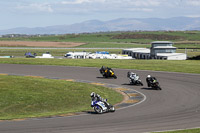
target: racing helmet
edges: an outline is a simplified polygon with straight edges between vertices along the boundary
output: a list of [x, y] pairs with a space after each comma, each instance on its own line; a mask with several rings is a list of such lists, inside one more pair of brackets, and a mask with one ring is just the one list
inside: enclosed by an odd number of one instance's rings
[[137, 76], [136, 75], [136, 74], [132, 72], [131, 71], [131, 75]]
[[148, 75], [147, 78], [150, 78], [151, 76], [152, 75]]
[[95, 92], [93, 92], [89, 95], [92, 97], [96, 96], [95, 95]]

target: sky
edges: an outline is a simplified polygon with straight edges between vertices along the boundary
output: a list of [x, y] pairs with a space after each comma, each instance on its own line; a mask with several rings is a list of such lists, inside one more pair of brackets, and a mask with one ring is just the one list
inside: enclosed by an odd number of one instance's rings
[[27, 27], [31, 28], [36, 27], [43, 27], [55, 25], [67, 25], [71, 24], [78, 23], [89, 20], [97, 20], [106, 21], [114, 19], [123, 18], [167, 18], [184, 16], [187, 17], [200, 17], [200, 0], [0, 0], [0, 30], [9, 29], [19, 27]]

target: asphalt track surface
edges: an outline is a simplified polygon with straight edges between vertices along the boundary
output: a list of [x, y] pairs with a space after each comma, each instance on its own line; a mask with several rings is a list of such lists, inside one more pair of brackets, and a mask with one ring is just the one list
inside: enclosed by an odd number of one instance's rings
[[[140, 104], [124, 109], [118, 110], [114, 113], [108, 113], [100, 115], [92, 114], [85, 114], [77, 116], [64, 117], [42, 118], [29, 119], [22, 121], [0, 121], [0, 132], [5, 133], [95, 133], [103, 132], [108, 133], [139, 133], [156, 131], [171, 130], [190, 128], [200, 127], [200, 75], [196, 74], [171, 73], [147, 71], [140, 71], [132, 70], [139, 74], [144, 83], [144, 87], [133, 86], [127, 85], [128, 81], [126, 74], [128, 70], [114, 69], [114, 70], [119, 79], [106, 79], [100, 78], [101, 76], [97, 68], [68, 67], [60, 66], [42, 66], [22, 65], [4, 64], [0, 64], [0, 73], [17, 74], [25, 75], [44, 76], [55, 78], [62, 78], [82, 80], [87, 80], [97, 82], [114, 84], [134, 89], [142, 93], [146, 96], [146, 100]], [[157, 77], [157, 78], [160, 83], [163, 90], [159, 91], [147, 88], [145, 81], [147, 74], [150, 74]]]

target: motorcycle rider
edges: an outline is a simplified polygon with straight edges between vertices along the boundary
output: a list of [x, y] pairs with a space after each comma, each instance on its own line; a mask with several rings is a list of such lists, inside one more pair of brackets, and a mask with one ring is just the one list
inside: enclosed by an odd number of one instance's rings
[[102, 66], [101, 69], [104, 73], [106, 77], [110, 77], [111, 76], [109, 71], [112, 70], [112, 69], [108, 67]]
[[100, 95], [94, 92], [93, 92], [90, 94], [92, 101], [100, 101], [104, 102], [105, 106], [109, 109], [110, 108], [108, 103], [107, 102], [106, 103], [107, 99], [103, 99]]
[[151, 83], [152, 84], [154, 80], [158, 80], [156, 78], [151, 76], [152, 75], [148, 75], [146, 79], [146, 80], [148, 87], [151, 87]]
[[129, 79], [131, 84], [133, 80], [133, 82], [139, 79], [139, 77], [136, 73], [130, 72], [129, 73], [128, 71], [127, 76]]

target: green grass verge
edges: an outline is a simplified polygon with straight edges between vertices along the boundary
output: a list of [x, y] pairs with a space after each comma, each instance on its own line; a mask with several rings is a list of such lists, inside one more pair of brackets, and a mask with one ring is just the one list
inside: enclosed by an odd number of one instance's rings
[[134, 69], [141, 70], [145, 70], [164, 71], [174, 72], [193, 73], [200, 73], [200, 61], [196, 60], [187, 60], [179, 61], [159, 60], [120, 60], [102, 59], [104, 60], [98, 59], [94, 59], [96, 60], [90, 59], [41, 59], [15, 58], [12, 58], [8, 59], [0, 59], [0, 63], [15, 64], [22, 64], [41, 65], [53, 65], [68, 66], [72, 66], [91, 67], [99, 67], [99, 69], [102, 65], [111, 67], [112, 68]]
[[162, 132], [158, 132], [161, 133], [200, 133], [200, 128], [196, 129], [192, 129], [186, 130], [174, 131]]
[[142, 48], [140, 47], [145, 48], [149, 48], [152, 46], [149, 44], [145, 44], [129, 43], [123, 43], [125, 42], [120, 43], [112, 42], [94, 42], [92, 43], [88, 43], [83, 45], [77, 46], [80, 48]]
[[90, 93], [94, 91], [99, 94], [104, 98], [107, 98], [110, 103], [113, 104], [120, 102], [123, 98], [123, 96], [115, 91], [104, 87], [90, 84], [82, 83], [72, 82], [61, 80], [47, 79], [30, 77], [14, 76], [10, 76], [0, 75], [0, 119], [3, 120], [36, 117], [50, 116], [69, 113], [76, 112], [91, 110], [90, 104], [91, 102]]

